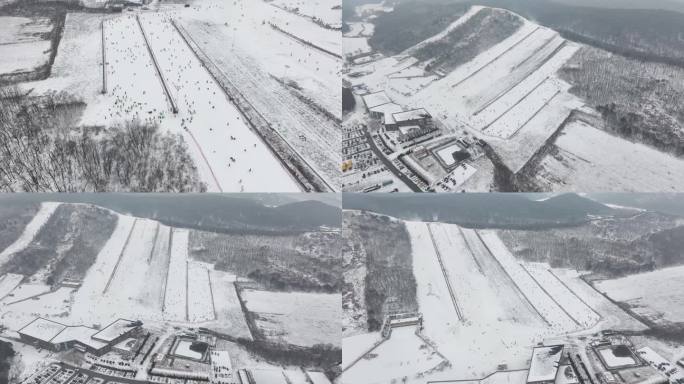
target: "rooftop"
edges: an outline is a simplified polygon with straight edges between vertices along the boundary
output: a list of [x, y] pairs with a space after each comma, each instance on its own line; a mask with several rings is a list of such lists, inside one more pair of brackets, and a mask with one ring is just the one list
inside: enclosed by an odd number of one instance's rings
[[371, 108], [379, 106], [384, 104], [391, 103], [392, 101], [387, 94], [383, 91], [372, 93], [362, 96], [364, 102], [367, 108]]
[[95, 334], [98, 330], [85, 326], [68, 326], [50, 341], [55, 344], [76, 341], [95, 349], [100, 349], [106, 346], [108, 344], [92, 339], [93, 334]]
[[37, 339], [43, 341], [48, 342], [64, 330], [68, 326], [43, 318], [36, 318], [17, 332]]
[[432, 117], [424, 108], [418, 108], [420, 109], [415, 109], [403, 112], [395, 113], [393, 114], [393, 118], [398, 122], [402, 122], [422, 119], [426, 117]]
[[124, 319], [118, 319], [113, 322], [92, 336], [95, 339], [104, 342], [110, 342], [130, 331], [133, 327], [133, 321]]

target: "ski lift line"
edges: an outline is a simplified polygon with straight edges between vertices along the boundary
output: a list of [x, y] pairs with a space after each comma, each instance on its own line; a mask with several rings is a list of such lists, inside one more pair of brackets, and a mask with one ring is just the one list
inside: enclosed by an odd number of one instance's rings
[[543, 322], [549, 326], [553, 326], [541, 313], [533, 304], [529, 298], [522, 290], [515, 280], [513, 278], [506, 270], [501, 262], [493, 253], [480, 234], [477, 230], [474, 230], [479, 240], [483, 245], [492, 258], [501, 269], [504, 275], [508, 277], [508, 278], [522, 298], [526, 299], [525, 300]]
[[581, 325], [578, 320], [577, 320], [558, 302], [539, 282], [530, 272], [525, 265], [520, 264], [522, 268], [535, 283], [561, 310], [564, 313], [578, 326], [581, 327]]
[[163, 88], [171, 107], [173, 114], [177, 114], [178, 110], [177, 106], [172, 96], [164, 78], [159, 65], [157, 61], [156, 56], [150, 45], [145, 31], [142, 25], [139, 15], [136, 15], [136, 20], [139, 27], [144, 40], [146, 46]]
[[463, 322], [465, 320], [458, 304], [458, 302], [449, 278], [448, 272], [447, 272], [443, 262], [439, 248], [433, 234], [432, 227], [431, 223], [426, 223], [427, 227], [430, 238], [436, 255], [445, 281], [456, 313], [459, 320]]
[[139, 219], [135, 218], [133, 224], [130, 229], [124, 244], [119, 254], [117, 261], [115, 265], [104, 289], [102, 293], [106, 294], [109, 289], [112, 282], [117, 272], [122, 259], [125, 252], [129, 243], [138, 220]]

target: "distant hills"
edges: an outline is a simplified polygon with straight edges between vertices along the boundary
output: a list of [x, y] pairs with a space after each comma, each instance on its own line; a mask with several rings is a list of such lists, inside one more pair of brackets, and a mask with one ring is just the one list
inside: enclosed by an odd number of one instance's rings
[[27, 202], [54, 201], [70, 203], [88, 203], [140, 217], [154, 219], [171, 226], [184, 227], [219, 232], [238, 232], [242, 231], [261, 232], [299, 232], [313, 230], [322, 226], [331, 227], [339, 227], [341, 223], [341, 209], [333, 205], [334, 200], [330, 199], [313, 200], [318, 195], [311, 195], [311, 200], [301, 200], [301, 197], [291, 198], [286, 195], [260, 195], [182, 194], [57, 194], [42, 195], [6, 195], [0, 198], [0, 204], [22, 204]]
[[367, 195], [344, 194], [344, 209], [350, 209], [371, 211], [409, 220], [422, 220], [448, 222], [473, 227], [512, 228], [537, 228], [549, 226], [567, 226], [585, 223], [595, 217], [624, 216], [634, 214], [633, 210], [612, 208], [597, 201], [574, 194], [565, 194], [539, 200], [534, 200], [545, 195], [523, 194], [415, 194]]

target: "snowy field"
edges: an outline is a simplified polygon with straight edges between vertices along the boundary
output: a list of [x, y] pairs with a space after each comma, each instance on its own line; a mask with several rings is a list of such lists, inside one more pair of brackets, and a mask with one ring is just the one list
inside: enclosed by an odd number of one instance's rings
[[567, 314], [584, 328], [589, 328], [593, 326], [600, 320], [600, 316], [567, 287], [564, 283], [555, 276], [547, 264], [535, 263], [528, 263], [523, 265], [537, 283], [552, 297], [558, 302]]
[[307, 379], [305, 372], [302, 370], [284, 370], [283, 375], [289, 380], [288, 384], [310, 384]]
[[[324, 110], [335, 116], [341, 116], [341, 97], [338, 83], [341, 60], [299, 42], [269, 27], [268, 22], [278, 23], [301, 38], [336, 52], [341, 52], [339, 32], [321, 27], [307, 17], [296, 15], [264, 2], [241, 1], [228, 3], [211, 0], [190, 8], [171, 5], [162, 7], [156, 12], [139, 12], [142, 29], [133, 13], [103, 16], [89, 13], [68, 13], [64, 33], [50, 77], [44, 80], [25, 83], [20, 86], [36, 95], [65, 91], [88, 104], [79, 123], [83, 125], [116, 125], [133, 119], [161, 125], [162, 130], [182, 135], [200, 175], [210, 191], [260, 191], [295, 192], [300, 188], [269, 148], [253, 130], [170, 23], [171, 19], [187, 24], [200, 23], [212, 38], [207, 53], [233, 57], [236, 52], [228, 52], [225, 42], [231, 42], [231, 48], [240, 49], [241, 57], [233, 60], [243, 62], [244, 67], [236, 67], [237, 79], [253, 71], [256, 75], [236, 85], [289, 143], [335, 189], [339, 189], [339, 146], [341, 132], [338, 123], [319, 111]], [[333, 13], [342, 13], [329, 1], [316, 2], [316, 13], [325, 9]], [[252, 90], [241, 88], [251, 82], [262, 86], [256, 101]], [[102, 51], [106, 56], [105, 70], [106, 88], [103, 83]], [[153, 57], [157, 59], [161, 74], [155, 69]], [[162, 80], [166, 81], [169, 92], [164, 91]], [[152, 56], [143, 37], [149, 40]], [[227, 63], [227, 68], [234, 68], [233, 63]]]
[[397, 382], [405, 377], [410, 378], [412, 382], [425, 382], [416, 380], [416, 374], [428, 373], [439, 368], [447, 362], [428, 344], [416, 334], [417, 327], [411, 326], [394, 329], [390, 338], [379, 345], [365, 357], [359, 360], [342, 374], [339, 380], [341, 384], [375, 384]]
[[31, 71], [47, 63], [51, 49], [51, 41], [39, 38], [40, 34], [48, 33], [52, 30], [53, 26], [48, 18], [33, 18], [2, 16], [0, 19], [0, 74], [18, 73]]
[[136, 219], [130, 216], [119, 215], [116, 227], [108, 240], [98, 254], [96, 261], [89, 270], [74, 298], [74, 304], [72, 308], [71, 317], [75, 323], [88, 323], [99, 320], [103, 323], [108, 319], [116, 316], [116, 310], [103, 300], [103, 294], [114, 271], [118, 260], [123, 251], [128, 237], [132, 230]]
[[189, 262], [187, 271], [188, 275], [188, 290], [187, 294], [188, 300], [188, 320], [192, 322], [201, 322], [214, 320], [216, 316], [213, 300], [213, 293], [210, 284], [210, 269], [213, 269], [213, 266], [204, 264], [197, 262]]
[[[532, 348], [539, 343], [568, 332], [617, 328], [638, 330], [644, 327], [580, 279], [577, 272], [553, 269], [544, 264], [520, 264], [497, 237], [495, 231], [466, 229], [456, 225], [439, 223], [406, 222], [411, 242], [419, 308], [423, 316], [423, 335], [429, 344], [421, 347], [414, 330], [398, 332], [395, 328], [388, 340], [376, 345], [381, 339], [377, 333], [360, 334], [344, 339], [343, 383], [386, 383], [406, 377], [408, 383], [422, 383], [426, 381], [471, 380], [477, 384], [484, 377], [492, 383], [515, 378], [517, 383], [524, 383]], [[490, 376], [503, 361], [514, 376]], [[454, 306], [452, 295], [456, 302], [458, 310]], [[459, 322], [458, 311], [463, 318]]]
[[341, 0], [274, 0], [271, 4], [289, 9], [297, 9], [299, 14], [312, 18], [318, 19], [331, 26], [341, 27], [342, 9]]
[[40, 209], [26, 226], [20, 237], [0, 253], [0, 266], [4, 265], [12, 255], [25, 249], [33, 240], [40, 230], [47, 222], [60, 204], [56, 203], [47, 202], [45, 203], [41, 203]]
[[139, 17], [144, 29], [149, 36], [150, 44], [158, 60], [162, 73], [170, 88], [182, 116], [180, 127], [192, 137], [189, 141], [200, 153], [197, 162], [205, 165], [200, 167], [211, 174], [204, 173], [203, 180], [214, 180], [213, 186], [220, 191], [298, 191], [298, 186], [267, 147], [249, 127], [236, 107], [227, 99], [222, 90], [172, 25], [168, 16], [150, 15]]
[[210, 277], [211, 285], [217, 317], [220, 321], [221, 325], [219, 331], [238, 337], [253, 339], [250, 331], [240, 304], [239, 298], [234, 284], [235, 276], [222, 271], [210, 270]]
[[[583, 280], [580, 273], [576, 271], [567, 269], [552, 269], [553, 274], [561, 281], [580, 299], [600, 315], [601, 319], [599, 323], [600, 327], [604, 329], [619, 329], [639, 331], [647, 328], [646, 326], [635, 319], [613, 303]], [[597, 327], [592, 328], [597, 330]]]
[[169, 244], [172, 228], [158, 223], [154, 245], [149, 257], [146, 261], [146, 270], [144, 280], [146, 283], [139, 295], [139, 301], [142, 306], [161, 314], [163, 308], [163, 300], [166, 283], [170, 257]]
[[[296, 54], [303, 63], [295, 65], [286, 61], [270, 72], [241, 44], [229, 50], [224, 49], [225, 41], [230, 39], [230, 31], [223, 27], [214, 25], [209, 26], [200, 21], [182, 23], [187, 31], [209, 56], [231, 83], [235, 85], [253, 106], [326, 182], [337, 189], [340, 183], [341, 173], [339, 169], [340, 155], [338, 149], [342, 140], [340, 128], [336, 122], [316, 111], [294, 95], [290, 89], [277, 80], [279, 78], [287, 82], [292, 81], [302, 88], [301, 92], [318, 103], [335, 116], [341, 115], [341, 102], [339, 89], [328, 89], [331, 84], [323, 85], [327, 81], [335, 81], [339, 86], [339, 78], [322, 72], [335, 65], [335, 60], [325, 57], [316, 57], [313, 51], [298, 44], [292, 44], [289, 40], [282, 41], [282, 36], [274, 35], [275, 40], [288, 45], [287, 49], [279, 48], [278, 57]], [[305, 66], [315, 66], [314, 74], [310, 76], [311, 70]]]
[[256, 324], [269, 340], [284, 340], [291, 344], [303, 346], [311, 346], [316, 344], [325, 343], [339, 345], [341, 336], [341, 296], [337, 294], [322, 294], [312, 293], [259, 291], [245, 288], [241, 293], [247, 309], [257, 315]]
[[102, 45], [101, 26], [105, 16], [95, 13], [69, 12], [66, 16], [64, 30], [55, 59], [48, 79], [21, 84], [21, 88], [30, 89], [39, 94], [47, 93], [51, 91], [58, 92], [64, 91], [81, 100], [95, 100], [101, 96], [102, 86]]
[[372, 48], [369, 46], [367, 37], [343, 37], [342, 41], [343, 51], [344, 56], [353, 56], [368, 53], [372, 51]]
[[170, 257], [165, 296], [164, 307], [164, 313], [166, 318], [177, 321], [182, 321], [187, 320], [187, 291], [188, 253], [189, 231], [182, 229], [174, 229], [172, 233], [172, 240], [170, 252]]
[[307, 371], [307, 374], [309, 378], [313, 384], [328, 384], [332, 383], [330, 381], [325, 374], [326, 373], [315, 371]]
[[[531, 308], [516, 292], [503, 272], [472, 230], [466, 230], [454, 225], [407, 222], [413, 253], [414, 275], [416, 279], [418, 303], [424, 318], [423, 334], [433, 345], [435, 349], [451, 365], [429, 374], [430, 379], [460, 378], [464, 379], [482, 377], [492, 372], [503, 359], [512, 367], [524, 367], [529, 356], [529, 347], [553, 333]], [[450, 285], [463, 319], [459, 321], [449, 290]], [[421, 371], [403, 368], [413, 376]], [[436, 253], [435, 244], [442, 260], [443, 271]], [[357, 350], [369, 341], [359, 340]], [[418, 353], [415, 358], [420, 361], [422, 354]], [[388, 342], [394, 339], [394, 331]], [[374, 359], [383, 360], [382, 355]], [[379, 347], [372, 354], [378, 354]], [[377, 381], [358, 381], [363, 382], [381, 382]]]
[[590, 126], [580, 121], [572, 121], [564, 130], [555, 143], [558, 148], [558, 154], [548, 154], [542, 161], [538, 174], [537, 181], [547, 189], [558, 191], [577, 191], [668, 192], [684, 190], [684, 161], [680, 159], [642, 144], [631, 142]]
[[652, 272], [638, 274], [616, 279], [599, 281], [594, 284], [601, 291], [606, 293], [611, 299], [628, 304], [631, 310], [639, 315], [659, 323], [677, 323], [684, 322], [684, 283], [682, 277], [684, 273], [684, 266], [660, 269]]
[[34, 17], [30, 18], [26, 17], [2, 16], [0, 19], [0, 46], [11, 44], [30, 42], [38, 40], [38, 35], [48, 33], [52, 30], [52, 24], [49, 18], [39, 17]]
[[16, 288], [23, 279], [25, 277], [22, 275], [8, 273], [0, 276], [0, 300], [2, 300]]
[[[552, 100], [560, 93], [567, 91], [568, 86], [555, 77], [556, 71], [577, 52], [578, 46], [567, 43], [555, 32], [526, 21], [521, 29], [500, 43], [477, 56], [469, 62], [458, 67], [444, 78], [435, 82], [416, 94], [413, 98], [414, 104], [424, 106], [435, 115], [444, 116], [451, 122], [463, 121], [473, 128], [489, 136], [506, 139], [516, 134]], [[547, 138], [554, 130], [552, 126], [545, 133]]]
[[543, 291], [539, 285], [519, 263], [494, 231], [478, 231], [484, 243], [514, 282], [518, 288], [553, 329], [559, 332], [565, 332], [577, 329], [578, 325], [560, 306], [553, 298]]

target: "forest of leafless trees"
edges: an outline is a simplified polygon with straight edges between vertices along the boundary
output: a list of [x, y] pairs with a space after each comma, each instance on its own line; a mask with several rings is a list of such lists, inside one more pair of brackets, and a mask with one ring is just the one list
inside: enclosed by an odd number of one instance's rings
[[341, 291], [341, 266], [339, 262], [339, 249], [336, 245], [339, 241], [339, 232], [319, 233], [312, 232], [297, 235], [285, 234], [258, 235], [241, 233], [235, 234], [227, 234], [199, 231], [190, 231], [190, 253], [193, 258], [212, 264], [219, 270], [229, 271], [239, 276], [250, 278], [273, 290], [286, 291], [314, 291], [332, 293]]
[[570, 91], [589, 101], [591, 105], [600, 111], [609, 124], [609, 127], [625, 137], [634, 138], [680, 156], [684, 154], [684, 111], [681, 107], [681, 102], [684, 98], [684, 69], [676, 66], [627, 58], [596, 48], [585, 46], [561, 69], [560, 75], [574, 87]]
[[[345, 251], [358, 250], [362, 248], [366, 259], [366, 271], [364, 283], [364, 296], [367, 315], [367, 327], [369, 331], [379, 330], [386, 315], [391, 313], [416, 311], [418, 307], [416, 296], [416, 282], [413, 273], [413, 267], [409, 235], [403, 222], [390, 219], [386, 216], [364, 213], [356, 215], [345, 214], [345, 228], [348, 232], [345, 236], [346, 243]], [[347, 301], [353, 294], [353, 282], [349, 281], [343, 292], [343, 302]]]
[[413, 54], [417, 58], [422, 61], [431, 61], [426, 70], [441, 68], [447, 73], [460, 65], [469, 61], [475, 57], [511, 35], [522, 26], [523, 22], [519, 17], [508, 12], [489, 8], [485, 8], [479, 11], [468, 20], [452, 30], [442, 39], [430, 42], [418, 48]]
[[85, 105], [81, 102], [60, 94], [56, 94], [38, 98], [29, 97], [13, 87], [0, 88], [0, 191], [9, 192], [21, 191], [32, 192], [75, 192], [124, 191], [147, 192], [186, 192], [201, 191], [206, 188], [199, 180], [196, 168], [188, 152], [187, 145], [181, 136], [161, 132], [157, 126], [134, 121], [108, 128], [98, 127], [82, 127], [77, 125], [80, 114]]

